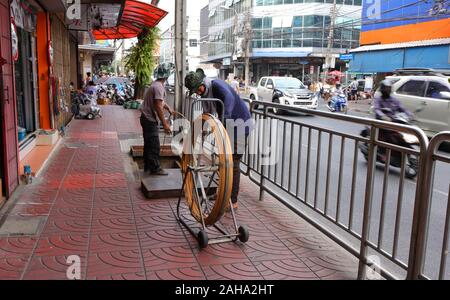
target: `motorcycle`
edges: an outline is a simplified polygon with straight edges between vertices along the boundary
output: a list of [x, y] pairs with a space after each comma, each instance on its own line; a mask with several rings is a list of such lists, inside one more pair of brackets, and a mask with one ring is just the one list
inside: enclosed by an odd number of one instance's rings
[[101, 110], [97, 103], [95, 99], [89, 95], [85, 94], [86, 93], [73, 92], [71, 96], [72, 98], [72, 105], [71, 110], [76, 119], [83, 119], [94, 120], [97, 116], [102, 117]]
[[343, 91], [336, 93], [333, 96], [331, 101], [327, 104], [328, 109], [332, 112], [344, 112], [346, 115], [348, 112], [348, 104], [347, 97]]
[[[405, 148], [414, 149], [415, 146], [419, 145], [419, 139], [415, 136], [411, 134], [401, 132], [397, 132], [390, 130], [380, 129], [379, 134], [379, 140], [391, 144], [400, 146]], [[419, 157], [416, 155], [409, 154], [406, 156], [407, 162], [406, 160], [405, 175], [407, 179], [412, 179], [416, 178], [419, 172]], [[396, 168], [402, 168], [402, 152], [391, 150], [390, 165]], [[398, 113], [392, 118], [392, 122], [405, 125], [411, 125], [412, 119], [406, 113]], [[387, 154], [387, 149], [382, 147], [378, 147], [377, 155], [376, 159], [378, 163], [386, 164], [388, 159]], [[367, 162], [369, 158], [369, 147], [368, 143], [362, 143], [359, 147]], [[365, 138], [370, 137], [370, 129], [367, 128], [361, 132], [361, 136]], [[387, 112], [391, 110], [383, 108], [383, 112]]]

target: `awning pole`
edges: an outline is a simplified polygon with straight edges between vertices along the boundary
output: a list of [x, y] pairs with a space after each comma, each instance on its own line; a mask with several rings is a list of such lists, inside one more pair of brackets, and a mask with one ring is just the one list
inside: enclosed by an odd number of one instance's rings
[[174, 110], [181, 112], [183, 107], [184, 91], [184, 80], [186, 73], [186, 24], [187, 26], [186, 0], [175, 0], [175, 64], [176, 68], [175, 85], [175, 99]]

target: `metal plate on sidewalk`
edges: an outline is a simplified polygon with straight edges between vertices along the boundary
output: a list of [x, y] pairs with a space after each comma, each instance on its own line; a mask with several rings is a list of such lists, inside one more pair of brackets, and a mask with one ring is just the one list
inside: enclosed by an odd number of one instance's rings
[[[165, 170], [170, 174], [167, 176], [153, 176], [149, 175], [143, 178], [141, 187], [143, 192], [147, 199], [162, 199], [179, 198], [182, 187], [182, 174], [180, 169], [169, 169]], [[214, 182], [211, 187], [211, 193], [215, 193], [217, 186]], [[203, 180], [205, 186], [209, 185], [209, 181], [207, 177], [204, 177]]]
[[12, 216], [8, 216], [5, 221], [0, 227], [0, 236], [22, 236], [37, 235], [41, 227], [41, 224], [44, 224], [46, 217], [28, 217]]

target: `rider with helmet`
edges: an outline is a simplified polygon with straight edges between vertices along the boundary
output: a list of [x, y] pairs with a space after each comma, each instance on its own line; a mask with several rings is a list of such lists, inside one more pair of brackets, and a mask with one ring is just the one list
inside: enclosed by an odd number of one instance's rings
[[141, 125], [143, 129], [144, 141], [144, 171], [148, 172], [152, 175], [169, 175], [166, 171], [161, 168], [160, 161], [160, 148], [161, 148], [159, 136], [159, 123], [162, 123], [164, 130], [166, 134], [171, 134], [171, 128], [164, 116], [164, 110], [167, 110], [171, 115], [173, 112], [166, 102], [166, 96], [165, 83], [170, 75], [170, 68], [164, 64], [160, 64], [155, 71], [155, 80], [146, 93], [144, 98], [144, 102], [141, 110], [142, 114], [140, 120]]
[[411, 119], [414, 115], [404, 107], [399, 100], [392, 96], [392, 84], [389, 80], [385, 80], [381, 82], [379, 93], [375, 98], [374, 108], [376, 116], [376, 119], [381, 120], [388, 121], [392, 121], [395, 117], [396, 114], [401, 113], [406, 113]]

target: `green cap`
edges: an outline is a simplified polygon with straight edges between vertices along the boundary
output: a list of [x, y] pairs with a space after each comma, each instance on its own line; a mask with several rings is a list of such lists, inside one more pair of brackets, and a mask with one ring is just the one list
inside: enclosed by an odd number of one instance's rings
[[157, 79], [162, 79], [169, 78], [171, 73], [171, 69], [169, 65], [165, 64], [160, 64], [155, 71], [154, 76]]
[[185, 80], [185, 87], [189, 90], [190, 94], [190, 95], [194, 94], [203, 83], [204, 78], [206, 77], [204, 71], [201, 69], [197, 69], [197, 71], [195, 72], [189, 72], [186, 77]]

